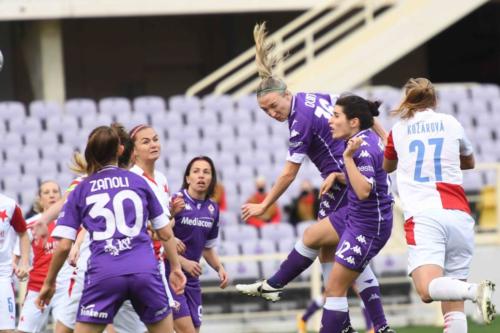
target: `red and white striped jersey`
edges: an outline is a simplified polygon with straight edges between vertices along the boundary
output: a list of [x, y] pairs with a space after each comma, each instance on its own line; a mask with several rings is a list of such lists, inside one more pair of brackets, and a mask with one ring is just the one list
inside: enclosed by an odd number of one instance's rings
[[27, 228], [26, 223], [23, 217], [21, 210], [14, 200], [0, 193], [0, 279], [10, 278], [13, 272], [12, 263], [13, 252], [15, 245], [18, 232], [26, 232]]
[[436, 112], [430, 109], [416, 113], [412, 118], [398, 121], [393, 127], [389, 134], [384, 156], [390, 160], [398, 160], [397, 171], [397, 183], [404, 210], [405, 220], [422, 211], [439, 208], [444, 209], [456, 209], [470, 213], [469, 205], [462, 187], [462, 172], [460, 168], [460, 156], [468, 156], [473, 153], [472, 146], [465, 134], [464, 128], [453, 116]]

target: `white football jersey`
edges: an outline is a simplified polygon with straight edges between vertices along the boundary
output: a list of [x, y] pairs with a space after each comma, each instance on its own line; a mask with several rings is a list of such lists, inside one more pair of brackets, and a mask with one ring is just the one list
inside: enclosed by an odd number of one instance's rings
[[26, 232], [26, 223], [19, 208], [14, 200], [0, 193], [0, 279], [10, 278], [13, 272], [12, 259], [17, 236], [17, 232]]
[[472, 145], [466, 137], [464, 128], [452, 115], [437, 113], [430, 109], [416, 113], [412, 118], [398, 121], [393, 127], [389, 134], [385, 155], [386, 159], [393, 160], [398, 159], [397, 172], [397, 181], [399, 193], [402, 201], [405, 217], [407, 219], [422, 211], [439, 208], [444, 209], [457, 209], [470, 213], [469, 205], [462, 187], [462, 172], [460, 168], [460, 156], [470, 156], [473, 152]]

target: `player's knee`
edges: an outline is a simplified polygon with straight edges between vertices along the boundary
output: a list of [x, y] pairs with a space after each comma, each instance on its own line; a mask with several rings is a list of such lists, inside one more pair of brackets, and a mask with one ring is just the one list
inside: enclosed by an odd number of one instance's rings
[[305, 246], [309, 247], [313, 247], [315, 245], [316, 239], [315, 234], [311, 227], [311, 226], [304, 230], [303, 238], [303, 242]]
[[429, 303], [433, 302], [433, 300], [430, 295], [428, 291], [429, 290], [421, 289], [417, 289], [417, 292], [423, 303]]

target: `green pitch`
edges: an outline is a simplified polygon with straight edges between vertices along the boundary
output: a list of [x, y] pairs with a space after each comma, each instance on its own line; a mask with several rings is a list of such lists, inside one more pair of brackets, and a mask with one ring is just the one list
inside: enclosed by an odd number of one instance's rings
[[[498, 316], [491, 325], [486, 326], [473, 323], [469, 319], [468, 326], [469, 328], [468, 333], [500, 333], [500, 319]], [[397, 333], [442, 333], [443, 329], [438, 327], [422, 326], [417, 326], [413, 327], [400, 327], [395, 329]], [[310, 333], [316, 333], [311, 331]]]

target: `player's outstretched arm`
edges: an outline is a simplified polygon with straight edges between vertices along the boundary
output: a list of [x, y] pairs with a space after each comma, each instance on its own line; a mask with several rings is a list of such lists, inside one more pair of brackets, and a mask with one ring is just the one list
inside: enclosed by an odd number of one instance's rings
[[300, 164], [287, 161], [281, 173], [277, 179], [275, 183], [262, 203], [258, 204], [253, 204], [249, 203], [242, 205], [242, 219], [246, 221], [249, 217], [262, 215], [271, 205], [275, 203], [278, 199], [294, 180], [300, 168]]

